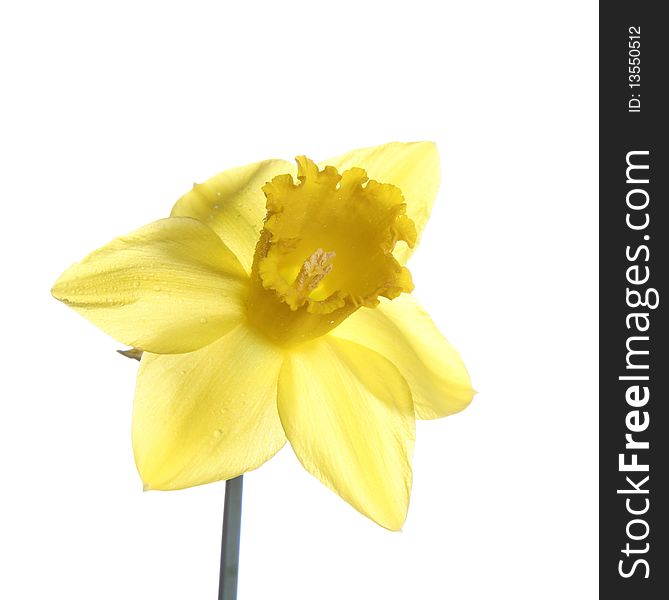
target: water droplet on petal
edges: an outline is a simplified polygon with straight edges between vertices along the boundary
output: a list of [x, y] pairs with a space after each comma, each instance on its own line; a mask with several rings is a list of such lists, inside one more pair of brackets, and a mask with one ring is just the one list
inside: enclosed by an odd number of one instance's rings
[[213, 435], [218, 438], [219, 437], [222, 435], [222, 430], [220, 429], [218, 429], [214, 431]]
[[200, 321], [201, 324], [206, 324], [207, 322], [207, 318], [203, 317], [201, 317], [199, 321]]

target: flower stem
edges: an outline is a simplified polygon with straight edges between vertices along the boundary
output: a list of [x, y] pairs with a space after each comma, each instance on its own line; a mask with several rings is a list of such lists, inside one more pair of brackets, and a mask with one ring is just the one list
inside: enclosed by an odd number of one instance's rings
[[239, 554], [243, 482], [243, 475], [226, 481], [221, 552], [218, 600], [236, 600], [239, 564]]

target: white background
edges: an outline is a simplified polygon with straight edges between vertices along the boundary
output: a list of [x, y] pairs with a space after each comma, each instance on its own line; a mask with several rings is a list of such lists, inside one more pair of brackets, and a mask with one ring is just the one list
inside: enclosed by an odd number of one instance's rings
[[412, 2], [297, 2], [8, 2], [0, 10], [1, 97], [0, 188], [2, 207], [2, 398], [0, 427], [1, 598], [114, 598], [208, 599], [216, 596], [224, 483], [173, 493], [142, 493], [131, 452], [130, 423], [136, 364], [113, 353], [120, 346], [49, 295], [50, 286], [66, 267], [114, 237], [163, 216], [190, 186], [228, 167], [274, 156], [289, 158], [303, 152], [319, 160], [352, 148], [396, 140], [435, 139], [442, 153], [443, 186], [421, 246], [411, 263], [417, 295], [464, 357], [479, 393], [469, 409], [453, 418], [418, 423], [413, 498], [404, 531], [394, 535], [367, 521], [303, 470], [289, 448], [246, 479], [239, 599], [588, 599], [596, 597], [596, 15], [595, 1]]

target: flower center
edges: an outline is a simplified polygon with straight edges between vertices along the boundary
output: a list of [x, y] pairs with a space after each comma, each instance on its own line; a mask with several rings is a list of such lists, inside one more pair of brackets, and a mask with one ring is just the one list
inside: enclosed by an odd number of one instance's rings
[[249, 319], [260, 329], [277, 342], [291, 344], [323, 335], [361, 306], [376, 307], [379, 296], [394, 298], [413, 289], [410, 272], [398, 263], [391, 252], [400, 240], [413, 248], [416, 238], [414, 222], [405, 215], [406, 207], [400, 188], [368, 179], [364, 169], [353, 168], [339, 174], [333, 166], [320, 169], [307, 157], [297, 157], [298, 183], [289, 174], [277, 176], [263, 187], [267, 200], [267, 214], [254, 257], [252, 276], [254, 288], [249, 301]]

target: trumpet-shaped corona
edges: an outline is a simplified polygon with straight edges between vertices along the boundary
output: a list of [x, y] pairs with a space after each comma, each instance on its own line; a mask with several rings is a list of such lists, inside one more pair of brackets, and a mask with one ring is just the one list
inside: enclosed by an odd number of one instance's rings
[[297, 157], [297, 184], [289, 173], [277, 176], [263, 187], [267, 200], [267, 214], [254, 257], [252, 281], [253, 286], [249, 301], [249, 320], [270, 338], [281, 343], [298, 343], [325, 334], [360, 307], [376, 308], [380, 296], [391, 299], [414, 289], [410, 273], [393, 255], [396, 244], [401, 241], [412, 248], [417, 240], [414, 222], [406, 214], [406, 204], [398, 187], [369, 180], [363, 168], [351, 168], [339, 174], [336, 168], [328, 166], [322, 169], [305, 157]]

